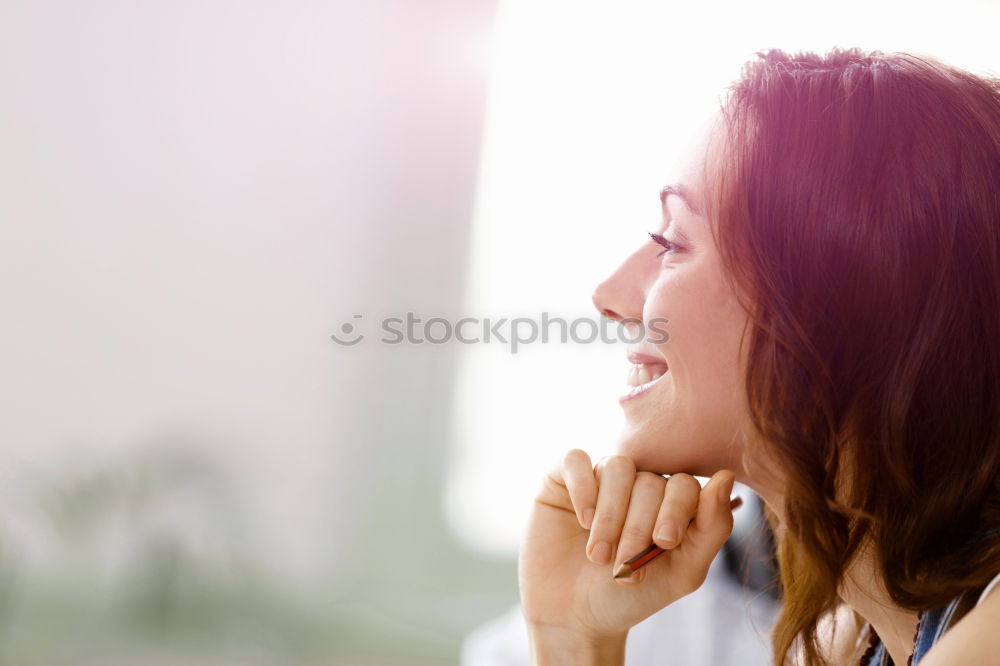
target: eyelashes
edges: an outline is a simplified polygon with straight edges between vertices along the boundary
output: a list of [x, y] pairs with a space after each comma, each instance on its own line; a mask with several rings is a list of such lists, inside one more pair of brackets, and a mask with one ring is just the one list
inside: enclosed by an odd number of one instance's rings
[[655, 256], [659, 257], [669, 252], [676, 252], [680, 250], [680, 246], [668, 240], [658, 233], [648, 232], [651, 238], [665, 249]]

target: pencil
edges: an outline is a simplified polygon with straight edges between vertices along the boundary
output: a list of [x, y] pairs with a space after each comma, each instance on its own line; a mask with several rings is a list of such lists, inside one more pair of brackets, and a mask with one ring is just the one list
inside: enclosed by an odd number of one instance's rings
[[[651, 545], [619, 566], [612, 576], [616, 579], [629, 577], [633, 573], [661, 554], [666, 551], [652, 543]], [[735, 510], [741, 506], [743, 502], [742, 498], [737, 496], [730, 501], [730, 509]]]

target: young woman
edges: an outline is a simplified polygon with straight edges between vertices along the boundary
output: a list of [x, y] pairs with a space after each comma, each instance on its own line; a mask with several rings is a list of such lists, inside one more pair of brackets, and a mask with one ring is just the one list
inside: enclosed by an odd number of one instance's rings
[[[754, 488], [768, 506], [778, 546], [782, 611], [772, 635], [775, 664], [1000, 664], [1000, 554], [1000, 80], [979, 77], [926, 57], [835, 49], [824, 56], [767, 51], [748, 63], [682, 168], [680, 180], [662, 191], [663, 219], [658, 229], [595, 291], [594, 302], [602, 314], [641, 329], [641, 322], [668, 319], [668, 336], [646, 336], [628, 350], [631, 389], [620, 399], [627, 420], [616, 455], [594, 464], [581, 449], [572, 449], [542, 483], [521, 552], [519, 570], [522, 604], [536, 664], [620, 664], [628, 628], [701, 585], [710, 563], [733, 527], [729, 496], [734, 478]], [[625, 580], [612, 578], [614, 569], [652, 543], [669, 550]], [[704, 489], [691, 475], [711, 477]]]

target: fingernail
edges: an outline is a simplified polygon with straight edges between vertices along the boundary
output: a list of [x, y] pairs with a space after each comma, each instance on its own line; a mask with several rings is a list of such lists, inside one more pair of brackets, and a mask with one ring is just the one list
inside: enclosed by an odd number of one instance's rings
[[591, 560], [595, 563], [601, 565], [609, 564], [611, 557], [611, 548], [608, 542], [601, 541], [595, 545], [591, 552]]
[[655, 535], [656, 539], [662, 542], [673, 544], [676, 544], [678, 540], [678, 530], [677, 526], [671, 523], [663, 523], [657, 530]]
[[734, 484], [735, 478], [730, 476], [729, 479], [722, 483], [719, 492], [719, 502], [725, 506], [729, 506], [730, 498]]
[[589, 530], [592, 526], [593, 519], [595, 514], [595, 510], [593, 508], [589, 508], [584, 511], [583, 515], [583, 519], [584, 527]]

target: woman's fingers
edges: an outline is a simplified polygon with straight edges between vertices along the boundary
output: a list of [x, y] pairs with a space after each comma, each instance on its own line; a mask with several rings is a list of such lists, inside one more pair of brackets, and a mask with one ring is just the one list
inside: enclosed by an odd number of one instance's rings
[[[627, 559], [633, 556], [649, 546], [651, 534], [657, 519], [657, 514], [663, 502], [664, 491], [667, 483], [663, 476], [644, 471], [637, 473], [631, 493], [630, 501], [622, 530], [615, 560], [614, 570]], [[641, 569], [633, 578], [616, 579], [622, 582], [637, 582], [642, 574]]]
[[698, 588], [704, 581], [712, 561], [731, 533], [733, 526], [733, 516], [729, 501], [735, 478], [733, 471], [723, 470], [716, 473], [701, 490], [695, 515], [680, 544], [670, 554], [674, 564], [678, 565], [676, 570], [683, 570], [688, 578], [684, 583], [692, 591]]
[[[711, 562], [731, 532], [733, 522], [729, 499], [735, 477], [732, 472], [724, 470], [715, 474], [703, 488], [692, 475], [681, 473], [666, 478], [650, 472], [638, 472], [631, 458], [620, 455], [605, 457], [592, 466], [590, 456], [582, 449], [572, 449], [566, 453], [561, 464], [553, 473], [564, 487], [578, 524], [591, 531], [585, 548], [587, 559], [601, 567], [615, 562], [616, 566], [647, 548], [651, 540], [659, 547], [670, 550], [672, 577], [683, 570], [685, 581], [673, 580], [692, 590], [701, 585]], [[620, 582], [636, 582], [643, 578], [641, 569], [630, 579], [619, 579]]]
[[597, 505], [586, 550], [588, 558], [597, 565], [611, 564], [615, 556], [616, 548], [624, 523], [636, 474], [634, 462], [626, 456], [615, 455], [601, 460], [595, 468], [598, 487]]
[[662, 549], [674, 549], [681, 543], [690, 523], [695, 518], [702, 487], [692, 475], [681, 473], [671, 475], [666, 485], [666, 490], [656, 518], [655, 529], [652, 533], [654, 543]]
[[597, 483], [590, 457], [586, 452], [580, 449], [572, 449], [566, 453], [563, 462], [563, 479], [565, 483], [580, 525], [585, 529], [590, 529], [595, 514], [597, 499]]
[[717, 549], [721, 547], [732, 531], [733, 519], [730, 499], [736, 475], [730, 470], [721, 470], [713, 475], [710, 480], [702, 490], [695, 518], [689, 529], [690, 536], [698, 541], [697, 546], [703, 545]]

